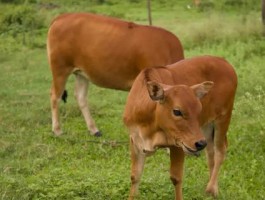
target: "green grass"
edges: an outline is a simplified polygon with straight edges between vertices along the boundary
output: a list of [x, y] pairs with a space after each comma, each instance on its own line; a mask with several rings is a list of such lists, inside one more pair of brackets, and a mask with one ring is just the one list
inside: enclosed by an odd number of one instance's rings
[[[0, 33], [0, 199], [103, 199], [126, 199], [129, 193], [130, 181], [130, 165], [127, 130], [122, 122], [122, 114], [127, 94], [126, 92], [105, 89], [91, 85], [89, 92], [90, 105], [93, 116], [104, 135], [100, 138], [94, 138], [88, 133], [83, 119], [73, 96], [73, 77], [71, 77], [67, 85], [69, 100], [67, 104], [61, 104], [61, 117], [63, 124], [64, 134], [60, 137], [55, 137], [51, 132], [51, 121], [49, 99], [49, 94], [51, 78], [46, 56], [45, 46], [47, 26], [52, 17], [66, 11], [90, 11], [120, 17], [147, 25], [145, 2], [135, 3], [114, 1], [100, 5], [90, 1], [65, 1], [57, 0], [53, 3], [60, 6], [51, 10], [41, 8], [39, 14], [43, 16], [45, 27], [40, 29], [31, 29], [24, 34], [18, 34], [14, 36], [12, 30]], [[202, 11], [194, 8], [188, 9], [187, 5], [192, 1], [184, 1], [177, 2], [160, 0], [153, 3], [153, 24], [166, 28], [179, 36], [185, 49], [186, 57], [208, 54], [222, 56], [234, 65], [239, 78], [239, 83], [231, 125], [228, 136], [229, 142], [229, 147], [226, 160], [223, 165], [220, 174], [219, 183], [220, 195], [218, 199], [225, 200], [258, 200], [265, 199], [265, 85], [265, 73], [264, 66], [265, 44], [260, 23], [260, 12], [255, 6], [243, 11], [230, 5], [224, 13], [221, 3]], [[144, 172], [140, 186], [140, 200], [162, 199], [174, 199], [173, 187], [169, 179], [169, 158], [165, 150], [160, 150], [153, 156], [147, 159]], [[204, 152], [200, 158], [187, 157], [185, 165], [185, 177], [183, 187], [184, 199], [201, 200], [213, 199], [204, 193], [208, 175]], [[15, 7], [21, 6], [0, 3], [0, 19], [2, 19]], [[29, 4], [30, 7], [38, 8], [38, 4]], [[37, 2], [52, 2], [47, 0]]]

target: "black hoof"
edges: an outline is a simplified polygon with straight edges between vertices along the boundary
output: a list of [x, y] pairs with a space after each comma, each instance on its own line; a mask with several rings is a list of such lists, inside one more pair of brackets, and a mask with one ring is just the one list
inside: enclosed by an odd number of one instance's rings
[[102, 135], [103, 134], [99, 131], [98, 131], [93, 135], [96, 137], [101, 137]]

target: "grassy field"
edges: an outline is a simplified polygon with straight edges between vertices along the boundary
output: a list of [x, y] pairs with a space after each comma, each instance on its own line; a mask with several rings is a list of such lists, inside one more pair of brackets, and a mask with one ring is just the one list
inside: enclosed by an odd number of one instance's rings
[[[88, 133], [83, 119], [73, 96], [73, 77], [68, 81], [67, 88], [70, 96], [67, 104], [61, 104], [61, 118], [63, 122], [64, 135], [56, 138], [51, 132], [51, 122], [49, 96], [51, 77], [47, 61], [45, 46], [47, 29], [52, 18], [60, 13], [72, 11], [86, 11], [108, 15], [147, 24], [145, 1], [131, 0], [122, 1], [110, 0], [102, 4], [92, 1], [33, 0], [25, 1], [17, 0], [13, 5], [2, 0], [0, 4], [0, 121], [0, 199], [6, 200], [13, 199], [109, 199], [118, 200], [127, 198], [130, 184], [130, 164], [127, 131], [122, 123], [122, 114], [127, 94], [126, 92], [105, 89], [92, 85], [89, 92], [90, 106], [94, 117], [104, 136], [96, 139]], [[183, 44], [186, 57], [209, 54], [224, 57], [233, 64], [238, 74], [239, 84], [232, 121], [229, 131], [229, 146], [226, 160], [222, 167], [219, 180], [220, 200], [260, 200], [265, 199], [265, 72], [265, 39], [262, 33], [259, 5], [254, 1], [234, 0], [222, 0], [217, 2], [204, 0], [199, 8], [195, 8], [190, 1], [182, 0], [178, 1], [152, 0], [153, 24], [163, 27], [178, 35]], [[174, 199], [173, 187], [169, 179], [169, 158], [165, 150], [161, 150], [147, 160], [140, 187], [140, 200], [164, 199]], [[203, 193], [209, 176], [204, 153], [199, 158], [187, 157], [185, 165], [185, 177], [183, 187], [184, 200], [198, 200], [213, 199]]]

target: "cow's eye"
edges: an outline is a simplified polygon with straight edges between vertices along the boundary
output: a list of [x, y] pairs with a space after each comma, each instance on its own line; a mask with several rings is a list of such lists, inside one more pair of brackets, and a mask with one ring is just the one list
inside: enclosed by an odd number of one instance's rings
[[173, 112], [174, 115], [177, 116], [183, 116], [182, 112], [178, 109], [174, 109]]

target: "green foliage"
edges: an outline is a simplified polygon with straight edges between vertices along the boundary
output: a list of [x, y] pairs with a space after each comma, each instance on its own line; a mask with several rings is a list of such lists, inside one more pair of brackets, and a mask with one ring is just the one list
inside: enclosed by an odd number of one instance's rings
[[139, 3], [141, 1], [139, 0], [128, 0], [129, 2], [134, 3]]
[[230, 10], [238, 10], [242, 11], [242, 8], [245, 12], [247, 10], [251, 10], [255, 9], [256, 10], [260, 9], [260, 3], [256, 3], [258, 2], [255, 0], [221, 0], [217, 1], [211, 0], [204, 0], [203, 2], [202, 0], [198, 8], [200, 10], [198, 11], [203, 11], [212, 10], [216, 9], [225, 11]]
[[257, 3], [258, 5], [257, 1], [253, 0], [224, 0], [223, 3], [225, 5], [236, 7], [249, 6], [247, 7], [253, 8], [257, 7]]
[[1, 2], [4, 3], [11, 3], [18, 4], [31, 3], [35, 3], [38, 1], [36, 0], [0, 0], [0, 4]]
[[[12, 7], [3, 14], [0, 19], [0, 38], [4, 38], [6, 40], [10, 41], [10, 43], [7, 42], [5, 46], [0, 46], [0, 52], [8, 52], [14, 50], [18, 48], [17, 46], [22, 44], [31, 47], [39, 47], [43, 48], [45, 45], [45, 41], [42, 40], [43, 33], [46, 33], [47, 29], [44, 16], [39, 12], [35, 6], [25, 5], [21, 5], [23, 6], [18, 6]], [[9, 47], [6, 45], [13, 44]]]
[[37, 10], [30, 6], [18, 6], [3, 15], [0, 26], [1, 27], [1, 31], [5, 32], [9, 32], [11, 35], [15, 36], [20, 33], [29, 32], [35, 30], [40, 29], [44, 27], [44, 17], [39, 14], [38, 14]]

